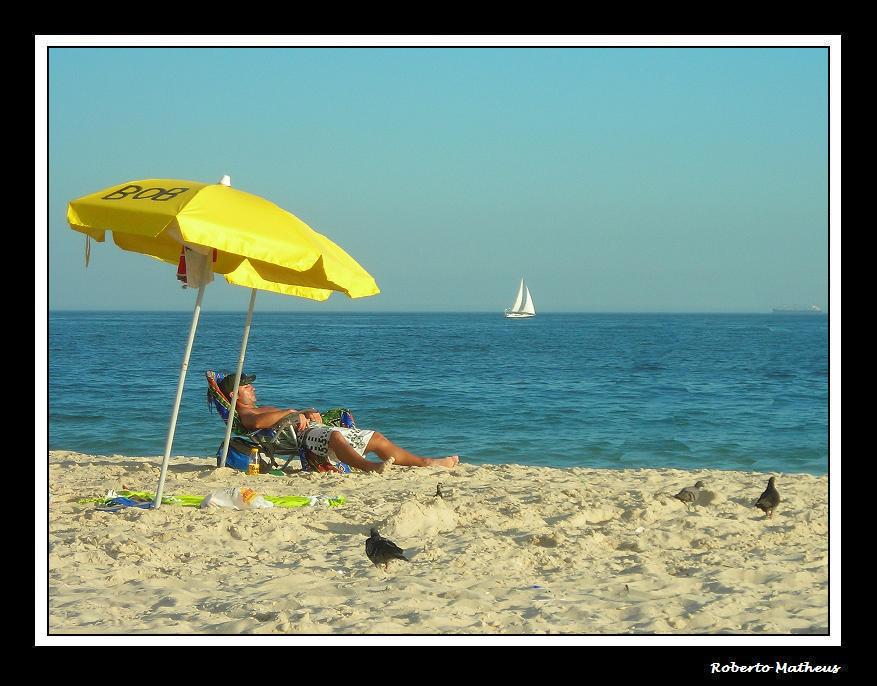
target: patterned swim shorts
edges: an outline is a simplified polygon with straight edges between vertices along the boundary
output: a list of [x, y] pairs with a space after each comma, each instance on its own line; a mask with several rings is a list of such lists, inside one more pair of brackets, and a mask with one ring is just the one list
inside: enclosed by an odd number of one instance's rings
[[305, 447], [318, 455], [337, 461], [338, 459], [329, 444], [329, 438], [333, 432], [340, 432], [359, 455], [365, 456], [367, 446], [375, 432], [373, 430], [363, 429], [330, 427], [312, 422], [303, 437]]

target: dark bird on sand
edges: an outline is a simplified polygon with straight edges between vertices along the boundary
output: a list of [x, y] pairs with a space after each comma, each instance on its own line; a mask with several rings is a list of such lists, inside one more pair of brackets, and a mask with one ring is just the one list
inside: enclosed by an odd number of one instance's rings
[[697, 481], [693, 487], [686, 487], [676, 494], [673, 497], [681, 501], [686, 504], [686, 507], [696, 503], [700, 492], [704, 487], [703, 481]]
[[404, 555], [402, 550], [393, 542], [381, 536], [376, 528], [370, 528], [370, 536], [366, 541], [365, 546], [366, 554], [375, 566], [383, 565], [386, 571], [389, 562], [394, 559], [409, 561]]
[[441, 487], [441, 482], [437, 483], [436, 491], [434, 495], [434, 497], [439, 497], [443, 498], [444, 496], [442, 492]]
[[780, 496], [775, 486], [775, 477], [770, 477], [765, 491], [761, 495], [755, 503], [755, 507], [757, 507], [766, 513], [770, 519], [772, 517], [773, 511], [780, 502]]

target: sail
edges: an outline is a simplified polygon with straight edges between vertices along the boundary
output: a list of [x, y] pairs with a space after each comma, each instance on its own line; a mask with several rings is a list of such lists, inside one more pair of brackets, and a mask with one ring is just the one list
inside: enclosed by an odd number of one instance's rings
[[520, 284], [514, 304], [511, 309], [512, 312], [517, 312], [521, 310], [522, 305], [524, 298], [523, 294], [524, 292], [524, 281], [522, 277]]
[[525, 288], [526, 294], [525, 302], [523, 307], [520, 311], [530, 314], [535, 314], [535, 310], [533, 302], [528, 288]]

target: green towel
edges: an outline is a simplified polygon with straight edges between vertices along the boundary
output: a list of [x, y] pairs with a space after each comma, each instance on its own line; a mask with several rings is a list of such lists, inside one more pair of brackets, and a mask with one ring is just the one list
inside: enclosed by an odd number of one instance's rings
[[[273, 496], [263, 495], [264, 499], [273, 503], [275, 507], [288, 508], [304, 507], [312, 504], [320, 499], [304, 496]], [[162, 504], [178, 505], [186, 507], [199, 507], [206, 496], [201, 496], [183, 494], [179, 495], [163, 495]], [[154, 500], [155, 494], [150, 492], [121, 490], [116, 495], [145, 501]], [[342, 505], [347, 501], [344, 495], [326, 498], [329, 507], [337, 507]], [[85, 498], [77, 500], [77, 503], [97, 503], [104, 506], [110, 499], [106, 497], [100, 498]]]

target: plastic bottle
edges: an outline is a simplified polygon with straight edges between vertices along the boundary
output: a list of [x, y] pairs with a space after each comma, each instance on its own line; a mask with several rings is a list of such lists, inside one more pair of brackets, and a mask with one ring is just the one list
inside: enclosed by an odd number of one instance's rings
[[249, 475], [257, 475], [260, 473], [259, 464], [259, 452], [258, 448], [253, 447], [250, 452], [247, 473]]

